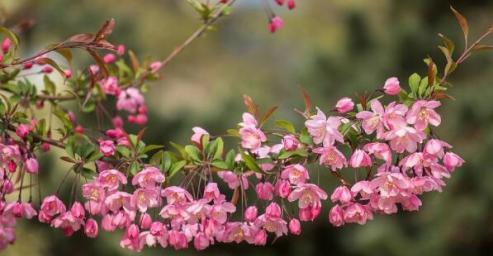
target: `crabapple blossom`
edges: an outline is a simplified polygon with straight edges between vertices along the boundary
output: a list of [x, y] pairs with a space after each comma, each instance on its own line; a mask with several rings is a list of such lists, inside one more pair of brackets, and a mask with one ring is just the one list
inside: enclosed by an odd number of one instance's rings
[[345, 113], [351, 111], [354, 107], [354, 103], [351, 98], [345, 97], [343, 98], [342, 98], [337, 102], [335, 107], [338, 112], [341, 113]]
[[399, 94], [401, 89], [399, 81], [397, 77], [392, 77], [387, 79], [383, 87], [384, 92], [388, 95], [397, 95]]

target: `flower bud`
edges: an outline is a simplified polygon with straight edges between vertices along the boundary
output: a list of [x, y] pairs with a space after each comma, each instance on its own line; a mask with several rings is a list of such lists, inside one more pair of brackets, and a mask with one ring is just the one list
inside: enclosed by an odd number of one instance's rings
[[394, 77], [390, 77], [392, 78], [387, 79], [384, 86], [383, 87], [384, 92], [389, 95], [397, 95], [400, 93], [401, 87], [400, 89], [400, 84], [398, 78]]
[[340, 113], [346, 113], [350, 111], [354, 108], [354, 104], [352, 100], [353, 99], [351, 99], [347, 97], [343, 97], [345, 98], [341, 98], [336, 104], [336, 110]]
[[301, 233], [301, 225], [299, 220], [295, 218], [294, 218], [290, 220], [289, 225], [289, 229], [290, 233], [296, 235], [300, 235]]
[[255, 221], [255, 220], [257, 217], [258, 211], [256, 206], [251, 206], [247, 208], [245, 212], [245, 217], [244, 217], [246, 221], [251, 222]]
[[86, 221], [84, 229], [84, 233], [85, 233], [87, 237], [94, 238], [98, 236], [98, 225], [96, 221], [92, 218], [91, 218]]

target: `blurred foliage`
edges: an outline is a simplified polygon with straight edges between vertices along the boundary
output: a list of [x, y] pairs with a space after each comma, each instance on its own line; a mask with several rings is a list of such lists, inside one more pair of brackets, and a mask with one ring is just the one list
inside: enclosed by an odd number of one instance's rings
[[[199, 125], [218, 135], [238, 122], [243, 111], [241, 95], [248, 94], [264, 107], [273, 104], [280, 106], [279, 117], [302, 121], [291, 109], [304, 106], [298, 88], [306, 88], [321, 108], [330, 109], [337, 98], [359, 92], [371, 91], [381, 86], [387, 77], [396, 75], [403, 79], [413, 72], [427, 72], [422, 59], [429, 55], [442, 64], [443, 59], [436, 46], [439, 42], [438, 31], [460, 42], [462, 33], [449, 9], [449, 1], [433, 0], [400, 1], [382, 0], [349, 0], [299, 1], [299, 8], [292, 12], [281, 11], [287, 26], [273, 36], [266, 31], [266, 15], [258, 1], [243, 0], [230, 16], [219, 23], [217, 30], [198, 40], [165, 70], [163, 80], [152, 85], [147, 96], [150, 106], [150, 123], [145, 139], [152, 144], [165, 143], [170, 140], [184, 142], [191, 135], [191, 127]], [[451, 142], [468, 163], [456, 172], [445, 191], [424, 198], [421, 212], [380, 217], [364, 226], [346, 226], [342, 229], [332, 228], [323, 216], [315, 223], [306, 226], [301, 237], [282, 238], [268, 246], [259, 248], [242, 245], [216, 245], [204, 252], [163, 250], [146, 250], [143, 255], [165, 254], [174, 255], [376, 255], [491, 255], [493, 251], [493, 157], [493, 106], [493, 55], [488, 53], [469, 59], [450, 80], [455, 84], [450, 93], [458, 99], [442, 106], [443, 123], [440, 133], [444, 139]], [[2, 0], [0, 15], [9, 26], [27, 18], [35, 21], [34, 26], [22, 34], [23, 41], [29, 49], [28, 54], [47, 44], [72, 34], [93, 30], [107, 17], [114, 17], [118, 24], [112, 38], [112, 42], [123, 42], [141, 56], [164, 57], [199, 25], [199, 19], [183, 0]], [[128, 255], [119, 245], [119, 236], [105, 233], [96, 241], [77, 235], [69, 238], [40, 224], [23, 223], [18, 230], [18, 242], [2, 255]], [[479, 33], [493, 21], [493, 1], [485, 0], [451, 1], [469, 20], [473, 33]], [[55, 163], [55, 158], [43, 160], [42, 172], [63, 172], [65, 167]], [[49, 185], [56, 186], [53, 179], [42, 187], [46, 194]]]

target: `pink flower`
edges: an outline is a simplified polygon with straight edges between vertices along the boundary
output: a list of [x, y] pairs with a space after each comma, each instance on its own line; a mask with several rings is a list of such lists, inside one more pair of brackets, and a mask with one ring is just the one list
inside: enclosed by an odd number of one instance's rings
[[155, 73], [159, 71], [159, 70], [162, 66], [162, 62], [158, 61], [154, 61], [156, 62], [152, 62], [149, 66], [151, 73]]
[[317, 114], [310, 117], [310, 119], [305, 122], [305, 126], [307, 127], [308, 131], [313, 138], [314, 143], [317, 144], [323, 143], [325, 147], [333, 145], [336, 140], [341, 143], [345, 143], [342, 134], [338, 130], [341, 122], [339, 117], [330, 117], [326, 118], [325, 114], [317, 107]]
[[343, 209], [338, 205], [336, 205], [332, 207], [329, 213], [329, 222], [336, 227], [340, 227], [340, 226], [344, 225], [344, 214]]
[[227, 183], [229, 188], [232, 189], [234, 189], [240, 186], [240, 180], [236, 174], [230, 171], [221, 171], [216, 174], [223, 180], [223, 181]]
[[384, 92], [389, 95], [397, 95], [400, 93], [401, 87], [400, 89], [400, 84], [398, 78], [394, 77], [392, 77], [387, 79], [383, 87]]
[[82, 193], [83, 197], [87, 199], [92, 201], [99, 202], [103, 201], [105, 197], [105, 191], [102, 185], [96, 182], [90, 182], [83, 185], [82, 186]]
[[444, 156], [444, 148], [449, 148], [453, 147], [449, 144], [443, 141], [436, 139], [430, 139], [426, 144], [424, 150], [424, 152], [430, 155], [436, 156], [441, 158], [442, 157]]
[[249, 206], [245, 211], [244, 217], [246, 221], [251, 222], [252, 222], [256, 219], [258, 215], [258, 211], [256, 206]]
[[84, 208], [80, 202], [74, 202], [70, 210], [73, 217], [80, 219], [83, 219], [85, 215], [85, 211]]
[[351, 187], [351, 191], [355, 197], [358, 193], [359, 193], [363, 199], [365, 199], [369, 198], [369, 196], [373, 194], [373, 189], [371, 186], [370, 182], [366, 180], [363, 180], [356, 183]]
[[362, 205], [358, 203], [353, 203], [348, 206], [344, 211], [344, 221], [347, 223], [357, 223], [361, 225], [366, 224], [367, 220], [371, 220], [373, 219], [373, 215], [371, 211], [367, 207]]
[[205, 135], [209, 135], [209, 133], [207, 131], [200, 127], [195, 127], [192, 129], [194, 133], [191, 138], [191, 141], [196, 145], [200, 147], [202, 147], [202, 136]]
[[281, 208], [277, 203], [271, 202], [266, 208], [265, 213], [268, 217], [273, 218], [280, 218], [282, 213]]
[[362, 126], [366, 134], [371, 134], [377, 130], [377, 138], [381, 138], [384, 131], [383, 118], [385, 112], [383, 107], [381, 103], [376, 99], [375, 99], [370, 102], [370, 107], [372, 111], [362, 111], [356, 114], [357, 118], [362, 120]]
[[391, 163], [392, 161], [392, 154], [389, 147], [386, 143], [381, 143], [376, 142], [372, 143], [368, 143], [362, 148], [366, 151], [370, 154], [371, 154], [378, 159], [385, 161], [387, 163]]
[[117, 190], [120, 184], [124, 184], [123, 185], [127, 184], [127, 180], [126, 176], [122, 173], [115, 169], [109, 169], [111, 170], [106, 170], [102, 172], [98, 175], [97, 180], [104, 188], [106, 188], [111, 191]]
[[448, 152], [444, 155], [443, 160], [444, 164], [447, 169], [447, 170], [451, 171], [458, 167], [462, 166], [465, 161], [459, 156], [457, 154], [450, 152]]
[[287, 151], [293, 151], [297, 149], [298, 149], [299, 145], [299, 141], [298, 140], [295, 136], [291, 135], [285, 135], [282, 140], [283, 148]]
[[327, 200], [327, 193], [314, 184], [301, 184], [294, 189], [288, 197], [288, 201], [291, 202], [298, 200], [298, 205], [300, 209], [306, 208], [312, 206], [319, 206], [321, 200]]
[[377, 174], [377, 177], [370, 181], [371, 187], [375, 189], [380, 192], [380, 196], [385, 198], [386, 197], [395, 197], [401, 195], [406, 196], [408, 192], [407, 190], [412, 189], [412, 184], [409, 179], [409, 178], [400, 173], [395, 173], [386, 172]]
[[117, 54], [121, 56], [125, 54], [125, 45], [123, 44], [119, 44], [117, 47]]
[[289, 182], [289, 181], [282, 179], [278, 179], [275, 186], [276, 193], [279, 197], [283, 198], [287, 198], [291, 192], [291, 186]]
[[295, 218], [291, 219], [288, 225], [290, 233], [296, 235], [300, 235], [301, 233], [301, 225], [299, 220]]
[[274, 186], [269, 182], [259, 182], [256, 186], [255, 190], [257, 195], [259, 199], [264, 200], [272, 200], [274, 195]]
[[138, 89], [134, 88], [129, 88], [119, 93], [118, 98], [116, 106], [118, 110], [124, 110], [128, 112], [133, 114], [136, 113], [139, 107], [144, 104], [144, 98]]
[[30, 219], [38, 214], [36, 212], [30, 203], [22, 202], [13, 202], [4, 207], [3, 214], [12, 214], [15, 218], [21, 218]]
[[188, 202], [193, 201], [193, 198], [191, 194], [183, 188], [175, 186], [171, 186], [166, 188], [161, 192], [161, 196], [166, 197], [167, 199], [168, 204], [180, 204]]
[[242, 141], [241, 142], [242, 147], [246, 149], [256, 150], [260, 148], [262, 143], [266, 141], [267, 139], [265, 135], [261, 130], [256, 127], [257, 123], [254, 117], [249, 113], [243, 113], [243, 121], [239, 124], [241, 128], [239, 129], [239, 133]]
[[158, 188], [138, 188], [140, 189], [135, 190], [132, 197], [132, 201], [134, 205], [138, 208], [141, 213], [146, 212], [148, 208], [153, 208], [159, 206], [161, 202], [161, 199], [160, 194]]
[[203, 198], [207, 200], [209, 202], [214, 200], [215, 201], [220, 201], [224, 200], [224, 195], [221, 194], [218, 187], [217, 183], [211, 182], [207, 184], [204, 190]]
[[113, 76], [109, 76], [109, 77], [101, 81], [101, 83], [102, 89], [105, 94], [117, 96], [120, 94], [121, 90], [118, 84], [118, 82], [117, 78]]
[[28, 136], [30, 131], [30, 127], [29, 126], [24, 124], [20, 124], [16, 129], [16, 133], [20, 138], [24, 138]]
[[345, 97], [343, 98], [342, 98], [337, 102], [335, 107], [338, 112], [341, 113], [346, 113], [350, 111], [354, 108], [354, 103], [351, 98]]
[[333, 192], [330, 198], [333, 203], [334, 201], [334, 203], [338, 201], [342, 203], [347, 203], [351, 201], [353, 197], [352, 193], [351, 192], [347, 186], [338, 186]]
[[308, 178], [309, 180], [309, 176], [308, 172], [304, 166], [299, 164], [292, 164], [294, 165], [289, 165], [285, 167], [283, 171], [281, 173], [281, 178], [286, 179], [288, 179], [291, 184], [296, 185], [303, 184]]
[[397, 104], [396, 102], [392, 102], [387, 105], [387, 106], [384, 113], [382, 121], [383, 121], [385, 128], [389, 129], [389, 130], [393, 129], [397, 127], [405, 126], [407, 124], [405, 118], [406, 113], [408, 112], [408, 108], [406, 105], [402, 104]]
[[32, 174], [36, 174], [38, 173], [39, 165], [37, 159], [33, 158], [30, 158], [26, 160], [25, 164], [26, 170], [27, 172]]
[[312, 151], [319, 154], [321, 154], [319, 161], [321, 165], [329, 166], [332, 170], [333, 171], [337, 171], [337, 169], [341, 169], [346, 166], [347, 166], [347, 161], [345, 157], [336, 147], [330, 146], [329, 147], [317, 148]]
[[54, 195], [52, 195], [44, 198], [42, 203], [40, 209], [38, 217], [40, 222], [45, 223], [49, 223], [52, 219], [54, 217], [58, 214], [64, 213], [66, 210], [65, 206], [62, 201], [61, 201]]
[[100, 141], [99, 142], [99, 149], [102, 154], [106, 157], [108, 157], [114, 155], [116, 147], [115, 146], [113, 141], [111, 140], [102, 140]]
[[110, 53], [111, 54], [107, 54], [103, 57], [103, 61], [107, 64], [110, 64], [115, 62], [116, 61], [116, 57], [115, 55]]
[[132, 195], [126, 192], [118, 191], [106, 197], [105, 201], [104, 199], [104, 204], [107, 208], [113, 212], [118, 212], [122, 209], [124, 209], [128, 211], [132, 211], [134, 207], [133, 208], [132, 199]]
[[352, 155], [349, 161], [350, 166], [354, 168], [365, 167], [371, 167], [372, 165], [372, 161], [370, 157], [367, 153], [362, 150], [358, 149], [356, 149]]
[[85, 233], [87, 237], [94, 238], [98, 236], [98, 224], [95, 219], [89, 218], [86, 222], [84, 226], [84, 233]]
[[416, 151], [417, 147], [417, 143], [421, 143], [426, 136], [422, 131], [413, 128], [408, 126], [401, 126], [394, 129], [390, 131], [385, 134], [385, 139], [390, 141], [390, 148], [398, 153], [402, 153], [405, 151], [412, 153]]
[[65, 236], [71, 236], [74, 232], [79, 230], [84, 223], [83, 220], [72, 215], [71, 211], [67, 211], [54, 219], [51, 223], [51, 226], [55, 228], [61, 228]]
[[151, 226], [153, 222], [152, 221], [152, 217], [147, 213], [143, 213], [140, 218], [140, 222], [139, 224], [142, 229], [149, 229]]
[[209, 247], [211, 241], [210, 241], [211, 239], [207, 237], [204, 233], [201, 232], [194, 236], [194, 248], [197, 250], [203, 250]]
[[415, 102], [408, 113], [406, 118], [408, 123], [414, 125], [416, 129], [422, 131], [427, 128], [428, 124], [435, 126], [439, 126], [441, 122], [441, 117], [436, 113], [434, 109], [439, 107], [442, 104], [438, 101], [432, 101], [420, 100]]
[[228, 213], [233, 213], [236, 211], [236, 207], [231, 203], [227, 202], [223, 202], [219, 204], [216, 204], [212, 207], [210, 215], [210, 218], [220, 224], [223, 224], [227, 222]]
[[2, 45], [2, 52], [5, 54], [7, 54], [9, 51], [11, 44], [11, 39], [7, 37], [3, 40]]
[[269, 23], [268, 28], [271, 33], [275, 33], [278, 29], [282, 28], [284, 24], [283, 19], [278, 16], [272, 17]]
[[151, 166], [152, 167], [147, 167], [142, 170], [135, 175], [132, 180], [132, 185], [138, 185], [143, 188], [153, 188], [161, 184], [165, 181], [165, 177], [158, 168], [153, 167]]

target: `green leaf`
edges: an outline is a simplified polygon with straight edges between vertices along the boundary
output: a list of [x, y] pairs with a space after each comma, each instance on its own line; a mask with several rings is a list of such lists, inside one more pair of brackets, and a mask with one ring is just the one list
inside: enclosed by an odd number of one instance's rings
[[422, 79], [420, 83], [418, 91], [418, 95], [421, 97], [426, 96], [424, 95], [428, 87], [428, 78], [426, 77]]
[[311, 136], [308, 132], [306, 128], [303, 128], [301, 133], [300, 136], [300, 142], [307, 145], [312, 145], [313, 143], [312, 137]]
[[276, 126], [285, 130], [291, 133], [296, 133], [295, 127], [294, 126], [290, 121], [284, 120], [276, 120], [275, 122]]
[[220, 169], [226, 170], [230, 169], [227, 167], [229, 167], [227, 163], [223, 161], [219, 160], [215, 160], [212, 162], [212, 166], [213, 166]]
[[161, 162], [161, 166], [162, 172], [167, 173], [170, 169], [173, 163], [173, 158], [172, 160], [171, 153], [168, 151], [164, 152], [163, 151]]
[[44, 75], [43, 79], [45, 90], [51, 95], [55, 95], [56, 93], [56, 87], [53, 81], [46, 75]]
[[171, 178], [177, 173], [186, 165], [186, 161], [184, 159], [173, 164], [169, 172], [169, 173], [168, 177]]
[[278, 159], [284, 160], [282, 159], [287, 159], [293, 156], [307, 157], [308, 156], [308, 152], [306, 150], [302, 149], [297, 149], [299, 150], [291, 151], [281, 151], [278, 157]]
[[419, 85], [421, 80], [421, 78], [416, 72], [409, 77], [409, 85], [411, 89], [412, 94], [417, 95], [418, 89], [419, 89]]
[[197, 147], [190, 145], [186, 145], [184, 149], [187, 154], [190, 158], [190, 159], [194, 160], [198, 162], [201, 162], [201, 156], [200, 158], [201, 152]]
[[129, 172], [133, 175], [137, 174], [140, 168], [140, 166], [138, 162], [133, 162], [130, 167], [129, 170]]
[[184, 147], [183, 146], [173, 142], [170, 142], [170, 145], [176, 149], [180, 154], [182, 158], [186, 158], [187, 154], [187, 152], [186, 152]]
[[155, 150], [164, 148], [164, 146], [160, 145], [148, 145], [139, 153], [143, 154], [147, 153], [147, 152]]
[[97, 174], [96, 171], [89, 168], [83, 167], [80, 172], [83, 177], [90, 179], [94, 178], [96, 175]]
[[234, 169], [234, 168], [236, 153], [232, 148], [227, 154], [226, 153], [225, 161], [228, 167], [228, 169]]
[[251, 170], [256, 172], [263, 173], [262, 169], [260, 168], [253, 157], [249, 155], [244, 152], [242, 152], [241, 155], [242, 155], [242, 159], [246, 166]]

